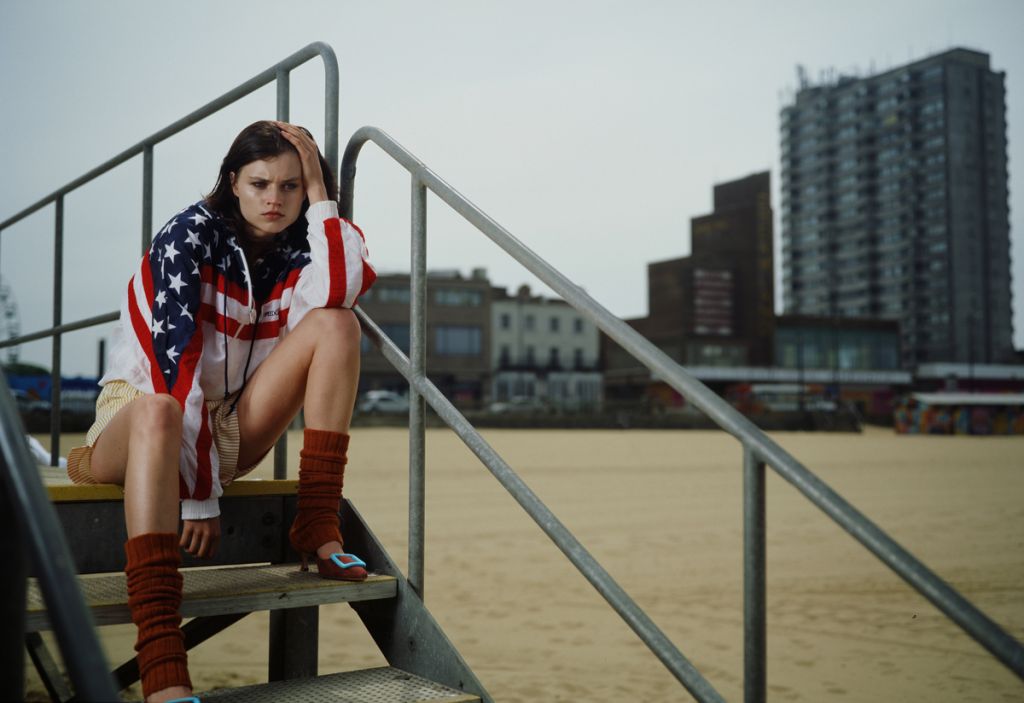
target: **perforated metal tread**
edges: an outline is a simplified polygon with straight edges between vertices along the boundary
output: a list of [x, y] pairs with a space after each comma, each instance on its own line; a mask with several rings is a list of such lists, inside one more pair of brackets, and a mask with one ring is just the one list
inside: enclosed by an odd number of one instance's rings
[[216, 691], [200, 694], [202, 702], [231, 703], [282, 703], [290, 701], [305, 703], [425, 703], [437, 701], [447, 703], [466, 703], [479, 702], [481, 698], [427, 680], [390, 667], [379, 668], [334, 674], [313, 678], [291, 680]]
[[[395, 577], [371, 575], [363, 582], [345, 582], [322, 579], [314, 572], [300, 572], [298, 564], [279, 564], [194, 568], [181, 570], [184, 578], [184, 594], [181, 610], [183, 618], [299, 607], [332, 603], [394, 598], [398, 591]], [[98, 625], [118, 624], [132, 622], [128, 608], [125, 577], [123, 573], [88, 574], [78, 577], [87, 603]], [[30, 579], [27, 601], [27, 631], [49, 630], [45, 607], [36, 579]]]

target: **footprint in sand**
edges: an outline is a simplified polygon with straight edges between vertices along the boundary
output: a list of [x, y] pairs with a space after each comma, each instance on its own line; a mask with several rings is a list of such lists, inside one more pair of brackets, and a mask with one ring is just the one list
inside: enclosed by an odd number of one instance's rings
[[787, 700], [798, 700], [799, 696], [794, 690], [786, 686], [776, 685], [769, 685], [768, 690], [782, 699]]
[[822, 683], [826, 687], [826, 691], [831, 694], [838, 695], [845, 695], [847, 692], [847, 690], [843, 688], [838, 684], [831, 682], [826, 681]]

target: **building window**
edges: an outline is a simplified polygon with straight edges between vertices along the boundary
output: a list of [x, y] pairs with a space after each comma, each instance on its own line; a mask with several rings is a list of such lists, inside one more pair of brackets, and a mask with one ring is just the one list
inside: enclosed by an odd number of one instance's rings
[[510, 349], [508, 345], [502, 345], [500, 351], [500, 355], [499, 364], [503, 367], [507, 367], [510, 363]]
[[525, 362], [527, 366], [535, 366], [535, 359], [534, 348], [532, 345], [526, 347], [526, 355]]
[[549, 351], [549, 367], [554, 368], [560, 368], [560, 362], [559, 347], [551, 347]]
[[500, 316], [500, 327], [502, 330], [506, 330], [510, 329], [511, 325], [511, 315], [507, 313], [502, 313]]
[[514, 381], [513, 386], [513, 396], [522, 396], [525, 392], [525, 381], [521, 376], [517, 376]]
[[435, 291], [435, 301], [438, 305], [451, 306], [468, 306], [475, 307], [482, 305], [482, 296], [480, 291], [476, 290], [460, 288], [440, 288]]
[[457, 356], [480, 355], [482, 346], [482, 337], [481, 328], [474, 326], [437, 326], [435, 330], [435, 351], [438, 355], [447, 356]]
[[535, 327], [535, 317], [531, 314], [526, 314], [524, 321], [524, 326], [527, 331], [533, 331]]
[[574, 325], [574, 333], [578, 334], [582, 334], [584, 330], [584, 322], [582, 318], [578, 317], [574, 319], [573, 327]]
[[581, 348], [576, 348], [574, 351], [574, 366], [577, 370], [583, 368], [584, 364], [584, 350]]
[[408, 288], [390, 285], [381, 286], [375, 287], [376, 295], [376, 299], [381, 303], [401, 303], [408, 304], [410, 301], [410, 292]]
[[549, 320], [549, 328], [550, 332], [554, 332], [555, 333], [559, 332], [560, 328], [560, 319], [557, 317], [551, 317]]

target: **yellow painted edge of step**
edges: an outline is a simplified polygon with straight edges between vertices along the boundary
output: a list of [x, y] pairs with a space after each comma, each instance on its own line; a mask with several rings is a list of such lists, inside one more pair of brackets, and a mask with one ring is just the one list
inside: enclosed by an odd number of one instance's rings
[[[47, 490], [51, 501], [63, 503], [75, 502], [123, 500], [124, 491], [122, 487], [111, 484], [72, 485], [48, 485]], [[298, 480], [243, 480], [231, 483], [224, 491], [224, 497], [283, 495], [291, 495], [297, 492]]]

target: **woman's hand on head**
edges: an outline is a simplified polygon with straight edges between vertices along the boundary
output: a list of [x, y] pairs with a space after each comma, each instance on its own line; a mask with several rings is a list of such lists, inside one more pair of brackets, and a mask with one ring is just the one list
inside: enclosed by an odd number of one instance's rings
[[314, 139], [304, 128], [286, 122], [274, 121], [274, 123], [280, 130], [285, 139], [295, 147], [299, 155], [303, 174], [303, 181], [308, 199], [310, 204], [327, 200], [328, 196], [324, 183], [324, 179], [319, 156], [319, 151]]

